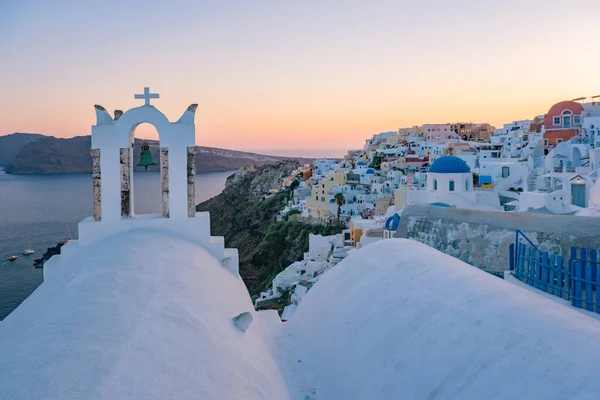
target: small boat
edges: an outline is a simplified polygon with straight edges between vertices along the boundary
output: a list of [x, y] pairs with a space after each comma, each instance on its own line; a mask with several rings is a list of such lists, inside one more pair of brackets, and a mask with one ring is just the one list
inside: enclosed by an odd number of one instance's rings
[[14, 255], [10, 256], [9, 260], [12, 261], [14, 261], [18, 259], [18, 256]]
[[28, 247], [24, 250], [22, 254], [25, 255], [30, 255], [35, 253], [36, 252], [32, 249], [31, 248], [30, 241], [28, 238]]
[[70, 241], [71, 232], [70, 230], [70, 226], [68, 229], [69, 232], [68, 236], [62, 239], [61, 239], [59, 243], [64, 245], [65, 244]]

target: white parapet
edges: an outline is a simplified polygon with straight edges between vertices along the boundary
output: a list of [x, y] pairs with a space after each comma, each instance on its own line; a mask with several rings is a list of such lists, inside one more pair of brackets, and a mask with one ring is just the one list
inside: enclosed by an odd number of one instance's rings
[[224, 237], [210, 236], [210, 216], [208, 212], [197, 212], [195, 216], [182, 219], [163, 218], [161, 214], [151, 214], [113, 221], [96, 221], [90, 216], [79, 223], [79, 234], [78, 249], [82, 251], [112, 236], [123, 232], [140, 230], [144, 231], [163, 232], [182, 237], [191, 242], [201, 245], [220, 261], [227, 268], [237, 276], [239, 269], [239, 260], [236, 249], [225, 249]]

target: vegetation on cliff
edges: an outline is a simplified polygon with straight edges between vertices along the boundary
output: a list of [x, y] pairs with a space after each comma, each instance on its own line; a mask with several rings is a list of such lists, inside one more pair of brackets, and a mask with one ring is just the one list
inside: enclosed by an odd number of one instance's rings
[[283, 178], [287, 177], [298, 164], [293, 161], [285, 161], [275, 164], [245, 169], [228, 178], [227, 185], [221, 194], [198, 205], [197, 210], [211, 212], [211, 230], [213, 235], [225, 237], [226, 246], [238, 249], [240, 261], [240, 274], [252, 296], [258, 296], [262, 290], [267, 288], [274, 277], [292, 262], [302, 259], [303, 255], [308, 249], [308, 233], [328, 235], [341, 232], [341, 228], [331, 225], [313, 224], [289, 220], [276, 221], [276, 215], [287, 203], [291, 195], [291, 191], [284, 191], [268, 197], [269, 190], [277, 188]]

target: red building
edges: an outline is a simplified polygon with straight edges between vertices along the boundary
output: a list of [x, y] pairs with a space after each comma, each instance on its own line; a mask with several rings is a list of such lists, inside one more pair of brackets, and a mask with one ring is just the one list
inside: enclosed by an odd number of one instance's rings
[[544, 116], [544, 132], [543, 136], [545, 146], [550, 146], [555, 145], [561, 142], [567, 141], [581, 132], [582, 116], [584, 108], [581, 104], [574, 101], [563, 101], [552, 106], [548, 112]]

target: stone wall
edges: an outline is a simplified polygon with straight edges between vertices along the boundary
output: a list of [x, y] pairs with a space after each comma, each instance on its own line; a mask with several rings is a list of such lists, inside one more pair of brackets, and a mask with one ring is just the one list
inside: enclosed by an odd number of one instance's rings
[[195, 194], [195, 187], [196, 165], [196, 146], [192, 146], [187, 148], [187, 191], [188, 213], [188, 217], [192, 217], [195, 216], [196, 209]]
[[121, 185], [121, 218], [126, 219], [131, 217], [131, 170], [130, 166], [131, 158], [131, 148], [130, 147], [126, 148], [120, 148], [120, 163]]
[[458, 257], [488, 272], [499, 273], [509, 268], [509, 245], [515, 241], [515, 233], [518, 228], [542, 250], [564, 255], [568, 257], [571, 246], [593, 247], [600, 248], [600, 218], [569, 216], [470, 210], [430, 206], [410, 205], [403, 210], [399, 227], [395, 237], [415, 239], [453, 256]]
[[160, 160], [161, 182], [162, 216], [168, 219], [170, 215], [169, 202], [169, 149], [165, 147], [160, 147]]
[[93, 215], [95, 221], [101, 221], [101, 172], [100, 155], [101, 157], [100, 149], [91, 149], [92, 163], [92, 171], [93, 197]]

